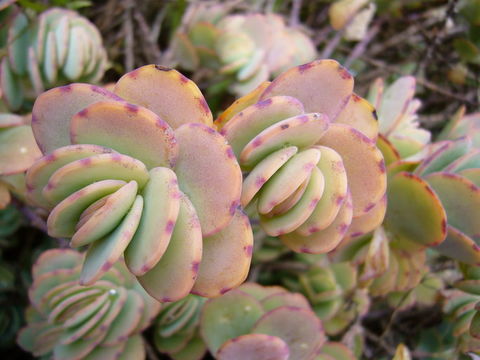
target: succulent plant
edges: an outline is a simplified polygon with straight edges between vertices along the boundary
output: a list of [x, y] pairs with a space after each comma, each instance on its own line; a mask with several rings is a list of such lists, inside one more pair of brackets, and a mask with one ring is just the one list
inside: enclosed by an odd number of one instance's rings
[[213, 14], [205, 15], [209, 10], [203, 9], [197, 10], [197, 15], [192, 17], [190, 13], [185, 16], [189, 17], [185, 28], [176, 33], [173, 48], [174, 56], [183, 68], [192, 70], [202, 66], [214, 69], [225, 75], [233, 74], [236, 80], [232, 85], [232, 91], [237, 94], [242, 95], [251, 91], [262, 82], [294, 66], [311, 61], [315, 58], [316, 51], [312, 42], [301, 30], [287, 26], [284, 20], [280, 15], [255, 13], [251, 14], [237, 14], [226, 16], [227, 11], [216, 4], [213, 8]]
[[399, 344], [396, 349], [395, 354], [392, 360], [411, 360], [412, 358], [409, 349], [403, 344]]
[[47, 223], [50, 236], [70, 238], [73, 248], [89, 245], [79, 281], [84, 285], [92, 285], [124, 254], [127, 266], [151, 295], [162, 302], [176, 301], [191, 293], [208, 297], [220, 295], [244, 281], [250, 265], [253, 237], [248, 218], [239, 207], [241, 188], [241, 170], [230, 147], [222, 136], [212, 128], [212, 115], [198, 87], [177, 71], [155, 65], [147, 65], [124, 75], [116, 84], [114, 93], [89, 84], [74, 84], [50, 90], [38, 97], [33, 108], [32, 128], [37, 142], [45, 155], [33, 164], [26, 176], [27, 196], [31, 202], [50, 211]]
[[25, 193], [24, 178], [24, 173], [33, 163], [37, 159], [42, 155], [36, 143], [30, 126], [24, 117], [8, 113], [0, 113], [0, 209], [4, 208], [10, 203], [11, 197], [10, 191], [17, 196], [23, 198]]
[[247, 174], [243, 183], [241, 206], [254, 206], [259, 214], [260, 225], [269, 236], [279, 236], [283, 243], [296, 252], [325, 253], [335, 248], [345, 236], [352, 223], [362, 224], [366, 231], [371, 231], [378, 225], [369, 218], [374, 214], [382, 220], [385, 209], [386, 172], [381, 152], [376, 148], [377, 124], [373, 107], [366, 101], [353, 93], [353, 78], [348, 71], [333, 60], [318, 60], [289, 70], [278, 77], [271, 83], [264, 83], [251, 93], [238, 100], [217, 119], [216, 124], [231, 145], [241, 167]]
[[200, 330], [207, 347], [215, 358], [220, 360], [225, 359], [231, 360], [240, 359], [262, 360], [271, 359], [293, 359], [300, 360], [313, 358], [325, 342], [325, 338], [320, 320], [313, 313], [307, 301], [301, 294], [289, 292], [283, 288], [276, 286], [265, 287], [254, 283], [246, 283], [220, 297], [208, 300], [202, 310], [200, 321]]
[[370, 88], [368, 99], [376, 108], [379, 121], [379, 132], [383, 135], [379, 140], [379, 147], [382, 148], [383, 144], [381, 144], [385, 138], [394, 145], [398, 153], [401, 158], [406, 158], [422, 150], [424, 146], [430, 142], [431, 136], [430, 131], [420, 128], [418, 121], [417, 111], [421, 105], [420, 99], [414, 98], [416, 86], [416, 79], [412, 76], [402, 76], [388, 86], [385, 86], [384, 80], [380, 78], [376, 79]]
[[357, 318], [365, 314], [369, 310], [370, 301], [367, 291], [363, 289], [357, 288], [357, 270], [355, 266], [346, 262], [330, 264], [322, 266], [314, 266], [305, 273], [300, 275], [299, 280], [301, 291], [305, 294], [312, 306], [313, 310], [322, 321], [326, 333], [331, 336], [337, 335], [343, 331]]
[[106, 51], [103, 47], [101, 37], [97, 29], [90, 21], [73, 11], [59, 8], [52, 8], [40, 14], [34, 21], [16, 7], [12, 7], [5, 10], [10, 16], [4, 21], [9, 22], [8, 32], [5, 39], [0, 39], [0, 43], [6, 46], [7, 55], [2, 60], [0, 66], [0, 85], [5, 101], [11, 110], [16, 111], [29, 108], [35, 97], [47, 89], [74, 81], [97, 82], [102, 77], [107, 65]]
[[205, 302], [205, 298], [194, 295], [188, 295], [188, 296], [176, 302], [165, 304], [159, 314], [155, 323], [155, 335], [154, 340], [156, 348], [162, 353], [166, 353], [174, 360], [201, 360], [204, 356], [207, 350], [205, 345], [199, 334], [199, 328], [200, 312]]
[[26, 313], [27, 325], [19, 332], [17, 342], [21, 347], [37, 356], [59, 359], [144, 359], [145, 352], [141, 333], [155, 317], [160, 309], [161, 304], [147, 294], [127, 269], [121, 260], [113, 265], [94, 286], [78, 286], [78, 278], [80, 274], [83, 255], [73, 250], [65, 249], [54, 249], [42, 253], [32, 268], [33, 282], [29, 290], [29, 297], [31, 304]]

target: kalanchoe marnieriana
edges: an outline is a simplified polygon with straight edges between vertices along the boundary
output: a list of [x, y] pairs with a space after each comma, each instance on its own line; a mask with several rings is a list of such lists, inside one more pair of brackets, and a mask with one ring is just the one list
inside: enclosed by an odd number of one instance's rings
[[337, 335], [346, 329], [356, 318], [365, 314], [368, 310], [370, 303], [367, 291], [358, 287], [357, 280], [357, 270], [355, 266], [345, 262], [342, 263], [315, 265], [306, 272], [301, 274], [299, 278], [299, 290], [304, 293], [312, 305], [313, 310], [322, 321], [326, 333], [331, 336]]
[[15, 7], [5, 10], [10, 12], [10, 25], [5, 39], [7, 54], [2, 60], [0, 66], [0, 84], [5, 101], [11, 110], [16, 111], [24, 107], [30, 107], [35, 97], [47, 89], [74, 81], [98, 82], [102, 77], [107, 65], [106, 51], [103, 47], [100, 34], [95, 26], [91, 22], [74, 11], [58, 8], [52, 8], [42, 13], [35, 19], [31, 19]]
[[473, 146], [478, 149], [480, 149], [480, 112], [476, 112], [468, 114], [466, 114], [466, 108], [463, 106], [459, 108], [452, 118], [447, 124], [442, 131], [438, 137], [438, 140], [454, 140], [461, 137], [469, 135], [472, 138]]
[[362, 40], [366, 36], [369, 25], [374, 15], [376, 8], [376, 6], [374, 2], [370, 0], [336, 0], [329, 6], [329, 17], [331, 26], [336, 30], [343, 30], [343, 36], [346, 40], [355, 41]]
[[124, 254], [127, 267], [151, 295], [162, 302], [177, 301], [191, 292], [206, 297], [217, 296], [244, 281], [250, 265], [253, 237], [248, 218], [239, 207], [242, 175], [232, 150], [224, 138], [212, 128], [212, 114], [202, 94], [196, 85], [177, 71], [156, 65], [147, 65], [125, 75], [117, 82], [113, 93], [89, 84], [75, 84], [53, 89], [39, 96], [33, 108], [32, 128], [38, 144], [45, 155], [30, 168], [26, 176], [27, 195], [31, 202], [50, 211], [47, 223], [50, 236], [70, 238], [72, 247], [89, 245], [80, 277], [80, 284], [91, 285]]
[[321, 323], [311, 309], [305, 297], [298, 293], [291, 293], [283, 288], [276, 286], [264, 287], [254, 283], [246, 283], [220, 297], [208, 300], [202, 310], [200, 321], [200, 328], [201, 334], [209, 350], [214, 357], [220, 360], [234, 360], [239, 359], [260, 360], [269, 359], [282, 360], [291, 359], [302, 360], [311, 359], [318, 352], [325, 341], [325, 337]]
[[206, 300], [207, 299], [191, 294], [186, 297], [176, 302], [164, 304], [161, 311], [156, 319], [154, 333], [154, 342], [158, 351], [167, 354], [174, 360], [178, 359], [180, 360], [187, 359], [194, 360], [203, 358], [207, 350], [205, 345], [199, 334], [199, 322], [200, 312]]
[[[348, 71], [333, 60], [320, 60], [293, 68], [282, 74], [271, 83], [264, 83], [251, 93], [238, 100], [217, 119], [217, 126], [229, 142], [243, 170], [248, 173], [244, 179], [241, 200], [243, 206], [255, 206], [260, 216], [260, 225], [269, 236], [279, 236], [285, 245], [298, 252], [319, 253], [331, 251], [340, 243], [353, 221], [366, 223], [371, 213], [383, 213], [385, 208], [386, 174], [382, 153], [376, 148], [377, 124], [373, 107], [366, 101], [353, 93], [353, 78]], [[367, 224], [365, 229], [370, 231], [375, 228]]]
[[141, 333], [152, 321], [160, 309], [161, 304], [147, 294], [133, 276], [128, 272], [122, 260], [118, 262], [104, 274], [96, 284], [91, 286], [82, 286], [77, 283], [84, 255], [73, 250], [65, 249], [56, 249], [43, 252], [32, 268], [33, 282], [29, 290], [29, 297], [31, 305], [26, 312], [27, 325], [18, 334], [17, 342], [25, 350], [31, 352], [34, 356], [68, 360], [81, 359], [96, 359], [100, 360], [111, 359], [140, 360], [146, 357]]
[[379, 131], [381, 135], [378, 140], [378, 145], [381, 149], [385, 138], [394, 145], [398, 153], [401, 158], [406, 158], [422, 150], [424, 146], [430, 142], [431, 135], [428, 130], [420, 128], [417, 112], [421, 104], [420, 99], [414, 98], [416, 86], [416, 79], [412, 76], [404, 76], [399, 78], [390, 85], [385, 86], [384, 80], [380, 78], [376, 79], [370, 88], [368, 99], [376, 108], [379, 124]]
[[23, 199], [25, 193], [24, 180], [24, 173], [33, 163], [37, 159], [42, 155], [36, 143], [30, 126], [27, 122], [24, 117], [7, 113], [0, 113], [0, 209], [4, 208], [10, 203], [11, 197], [10, 191]]
[[[201, 66], [216, 70], [225, 75], [231, 75], [236, 79], [230, 88], [235, 94], [242, 95], [248, 93], [262, 82], [290, 68], [313, 60], [316, 55], [316, 50], [311, 40], [300, 29], [287, 26], [284, 19], [280, 15], [255, 13], [249, 14], [238, 14], [225, 16], [226, 10], [219, 16], [212, 16], [208, 13], [209, 9], [197, 4], [192, 4], [198, 14], [192, 17], [187, 11], [186, 19], [182, 29], [177, 32], [172, 46], [174, 56], [181, 66], [187, 69], [194, 70]], [[214, 4], [215, 11], [219, 8], [219, 4]]]

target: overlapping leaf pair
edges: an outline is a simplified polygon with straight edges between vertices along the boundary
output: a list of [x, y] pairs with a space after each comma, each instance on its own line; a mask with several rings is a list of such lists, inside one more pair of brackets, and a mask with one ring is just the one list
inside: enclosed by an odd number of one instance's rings
[[11, 191], [21, 198], [25, 195], [24, 178], [24, 173], [33, 163], [37, 159], [42, 155], [36, 143], [30, 126], [25, 117], [7, 113], [0, 113], [0, 209], [4, 208], [10, 203], [11, 197]]
[[241, 193], [241, 172], [231, 148], [223, 137], [212, 128], [212, 115], [201, 92], [193, 82], [174, 70], [153, 65], [148, 65], [127, 74], [118, 81], [113, 93], [89, 84], [75, 84], [53, 89], [39, 96], [34, 106], [32, 124], [35, 137], [45, 155], [29, 169], [26, 179], [29, 201], [51, 211], [47, 223], [50, 236], [71, 238], [72, 247], [89, 246], [80, 277], [81, 284], [92, 285], [124, 254], [127, 266], [149, 293], [162, 302], [178, 301], [190, 292], [203, 296], [216, 296], [240, 284], [246, 277], [251, 259], [253, 238], [248, 218], [238, 207]]
[[301, 294], [291, 293], [278, 286], [264, 287], [254, 283], [246, 283], [221, 297], [209, 300], [205, 305], [202, 312], [200, 326], [202, 336], [208, 348], [215, 358], [228, 360], [245, 359], [257, 360], [274, 359], [278, 360], [295, 359], [301, 360], [313, 358], [325, 342], [325, 338], [320, 321], [312, 311], [308, 302]]
[[[287, 26], [281, 16], [273, 14], [238, 14], [225, 16], [225, 9], [218, 9], [220, 5], [214, 5], [214, 9], [198, 7], [194, 10], [197, 14], [186, 25], [187, 29], [177, 32], [173, 47], [175, 56], [181, 66], [193, 70], [203, 65], [218, 70], [223, 74], [234, 74], [235, 82], [232, 86], [232, 90], [237, 94], [243, 95], [251, 91], [262, 82], [294, 66], [311, 61], [315, 58], [316, 50], [310, 39], [302, 31]], [[213, 17], [210, 11], [218, 15]]]
[[142, 338], [140, 334], [151, 322], [160, 310], [161, 304], [147, 294], [121, 261], [108, 270], [95, 285], [86, 287], [77, 284], [84, 255], [72, 250], [47, 250], [39, 257], [32, 270], [33, 282], [29, 290], [29, 297], [31, 305], [26, 314], [28, 325], [20, 331], [17, 341], [22, 348], [40, 357], [70, 360], [79, 359], [105, 360], [112, 359], [145, 359], [145, 351]]
[[19, 110], [46, 89], [73, 81], [80, 81], [97, 82], [102, 77], [107, 65], [106, 51], [103, 47], [100, 34], [95, 26], [85, 18], [73, 11], [57, 8], [52, 8], [39, 15], [37, 19], [31, 20], [17, 8], [12, 6], [2, 12], [2, 22], [11, 22], [5, 39], [0, 39], [0, 45], [7, 44], [8, 55], [3, 58], [0, 65], [0, 85], [6, 102], [13, 111]]
[[255, 206], [260, 216], [260, 224], [265, 232], [272, 236], [279, 236], [286, 246], [297, 252], [322, 253], [333, 250], [349, 232], [358, 233], [360, 227], [365, 232], [373, 230], [383, 218], [385, 207], [386, 174], [382, 153], [376, 148], [377, 124], [373, 107], [366, 101], [353, 93], [353, 77], [334, 60], [320, 60], [288, 70], [270, 83], [264, 83], [251, 93], [238, 100], [219, 117], [217, 125], [232, 147], [242, 169], [248, 173], [244, 180], [241, 201], [243, 206]]

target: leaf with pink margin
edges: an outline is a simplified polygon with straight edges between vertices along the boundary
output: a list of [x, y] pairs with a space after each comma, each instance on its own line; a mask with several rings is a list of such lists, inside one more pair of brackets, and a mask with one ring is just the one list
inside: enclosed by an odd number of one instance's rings
[[296, 230], [298, 234], [306, 236], [319, 231], [328, 227], [335, 219], [346, 198], [348, 190], [348, 181], [347, 174], [341, 156], [331, 148], [322, 146], [312, 147], [320, 151], [321, 155], [319, 162], [317, 163], [317, 167], [324, 176], [325, 186], [323, 194], [310, 217]]
[[219, 360], [242, 360], [246, 359], [253, 360], [285, 360], [289, 359], [289, 346], [279, 337], [262, 334], [246, 334], [229, 340], [223, 344], [216, 354], [216, 358]]
[[126, 344], [125, 342], [111, 346], [98, 346], [91, 352], [85, 357], [81, 360], [94, 360], [98, 359], [107, 360], [117, 360], [122, 354]]
[[207, 349], [201, 337], [197, 335], [191, 340], [189, 342], [183, 349], [171, 355], [173, 360], [202, 360], [205, 356]]
[[267, 156], [259, 163], [253, 169], [244, 180], [243, 183], [241, 199], [241, 205], [245, 207], [252, 201], [257, 193], [270, 178], [293, 156], [298, 152], [298, 148], [292, 146], [281, 149]]
[[148, 327], [156, 317], [161, 310], [162, 304], [148, 294], [138, 281], [135, 278], [132, 289], [143, 298], [144, 308], [141, 318], [138, 325], [132, 333], [140, 333]]
[[203, 252], [197, 279], [192, 289], [192, 293], [206, 297], [211, 297], [218, 296], [240, 285], [247, 278], [251, 260], [253, 248], [253, 235], [249, 220], [247, 216], [240, 209], [236, 209], [235, 214], [228, 226], [223, 229], [218, 233], [209, 237], [203, 238]]
[[466, 178], [456, 174], [440, 173], [434, 173], [425, 177], [425, 179], [433, 189], [440, 199], [447, 215], [448, 224], [464, 233], [475, 241], [480, 241], [480, 219], [478, 210], [480, 207], [480, 188]]
[[313, 145], [327, 132], [330, 124], [328, 119], [322, 114], [314, 113], [300, 115], [283, 120], [272, 125], [261, 132], [251, 140], [243, 149], [240, 155], [239, 161], [243, 169], [250, 169], [263, 159], [265, 156], [286, 146], [296, 146], [301, 149]]
[[57, 204], [68, 196], [86, 186], [96, 181], [106, 180], [110, 179], [128, 181], [134, 181], [138, 184], [138, 188], [142, 189], [147, 182], [149, 178], [148, 170], [144, 164], [138, 160], [128, 156], [116, 153], [111, 154], [100, 154], [74, 161], [56, 170], [49, 179], [42, 192], [43, 196], [52, 204]]
[[447, 226], [447, 235], [445, 240], [437, 246], [433, 247], [433, 249], [446, 256], [451, 257], [459, 261], [469, 264], [479, 266], [480, 264], [480, 247], [475, 242], [475, 241], [459, 230], [451, 226]]
[[6, 129], [0, 129], [0, 175], [10, 175], [25, 172], [34, 162], [34, 161], [42, 156], [41, 152], [38, 148], [32, 133], [30, 126], [27, 125], [17, 126]]
[[240, 202], [242, 179], [241, 171], [230, 146], [226, 143], [225, 138], [214, 130], [204, 125], [193, 123], [181, 126], [174, 132], [180, 147], [175, 170], [181, 191], [187, 195], [194, 205], [200, 220], [203, 235], [208, 236], [212, 235], [224, 228], [231, 220]]
[[364, 214], [371, 210], [375, 204], [381, 200], [386, 190], [386, 170], [382, 154], [376, 147], [374, 142], [358, 131], [348, 125], [333, 123], [330, 127], [326, 134], [318, 141], [318, 145], [329, 147], [337, 152], [341, 157], [347, 173], [348, 185], [352, 197], [354, 217]]
[[323, 344], [326, 339], [321, 322], [312, 311], [296, 307], [291, 307], [285, 306], [270, 311], [263, 315], [256, 323], [252, 329], [252, 333], [272, 335], [280, 338], [287, 344], [290, 351], [290, 355], [292, 359], [307, 359], [316, 353]]
[[327, 115], [332, 123], [346, 105], [353, 91], [353, 78], [351, 74], [335, 60], [325, 59], [327, 60], [317, 60], [291, 69], [278, 76], [263, 93], [260, 100], [264, 100], [275, 95], [286, 95], [294, 97], [301, 101], [305, 108], [305, 112], [318, 112]]
[[158, 166], [173, 166], [178, 152], [178, 148], [172, 128], [153, 112], [145, 108], [130, 104], [116, 101], [100, 101], [88, 106], [72, 117], [70, 129], [70, 136], [72, 144], [94, 144], [107, 147], [142, 161], [149, 169]]
[[394, 235], [392, 241], [395, 245], [394, 246], [404, 249], [418, 249], [429, 246], [438, 245], [445, 239], [446, 233], [446, 226], [447, 216], [439, 198], [426, 181], [415, 175], [405, 172], [401, 172], [389, 179], [387, 214], [386, 212], [384, 223], [385, 228]]
[[142, 196], [138, 195], [119, 225], [113, 231], [102, 238], [91, 243], [86, 253], [85, 259], [80, 276], [80, 284], [85, 285], [92, 285], [119, 260], [125, 250], [130, 242], [139, 224], [143, 207], [143, 200]]
[[294, 232], [280, 236], [280, 238], [285, 245], [296, 252], [315, 254], [324, 253], [331, 251], [340, 243], [349, 227], [352, 220], [352, 212], [353, 214], [351, 197], [348, 193], [347, 198], [344, 202], [335, 219], [328, 227], [312, 234], [308, 236], [304, 236], [294, 231]]
[[84, 211], [77, 226], [77, 230], [71, 239], [71, 246], [74, 247], [84, 246], [98, 240], [111, 232], [119, 224], [129, 211], [136, 199], [137, 191], [138, 187], [136, 181], [131, 181], [110, 195], [107, 196], [105, 201], [98, 210], [94, 210], [91, 214], [85, 215], [86, 219], [82, 219], [83, 214], [89, 211], [89, 207]]
[[386, 212], [387, 208], [387, 195], [385, 194], [383, 198], [368, 213], [352, 219], [352, 222], [345, 237], [347, 238], [351, 238], [365, 235], [379, 227], [382, 223], [385, 217]]
[[399, 160], [400, 160], [400, 155], [398, 151], [392, 143], [385, 137], [381, 134], [378, 134], [378, 137], [376, 143], [377, 148], [381, 151], [385, 161], [385, 165], [388, 167], [390, 164], [394, 163]]
[[212, 114], [201, 92], [195, 83], [184, 76], [176, 70], [153, 64], [141, 67], [122, 76], [115, 86], [114, 92], [125, 100], [134, 104], [142, 106], [152, 111], [165, 121], [174, 129], [175, 129], [186, 123], [200, 123], [209, 126], [213, 126], [213, 119]]
[[149, 271], [145, 275], [138, 277], [138, 281], [150, 295], [161, 302], [169, 302], [176, 301], [186, 296], [191, 290], [197, 277], [198, 267], [202, 257], [202, 237], [200, 224], [193, 205], [185, 195], [181, 199], [179, 214], [169, 243], [166, 251], [163, 255], [158, 263]]
[[[293, 156], [281, 167], [273, 175], [263, 186], [259, 192], [258, 199], [257, 208], [260, 214], [268, 214], [273, 208], [289, 198], [299, 187], [311, 177], [312, 172], [320, 159], [322, 153], [317, 149], [308, 149], [298, 153]], [[323, 184], [323, 179], [319, 179]]]
[[27, 200], [37, 206], [46, 207], [48, 208], [50, 205], [42, 195], [42, 191], [52, 174], [60, 168], [73, 161], [88, 157], [94, 155], [113, 152], [113, 150], [95, 145], [83, 144], [85, 145], [76, 145], [66, 146], [55, 150], [51, 153], [37, 160], [27, 171], [25, 180], [27, 191]]
[[127, 183], [125, 181], [117, 180], [102, 180], [89, 185], [72, 194], [60, 202], [50, 213], [47, 220], [47, 230], [49, 235], [53, 237], [72, 237], [75, 232], [75, 228], [84, 210], [90, 205], [101, 198], [111, 194], [119, 189]]
[[248, 107], [258, 102], [261, 95], [266, 88], [270, 85], [270, 81], [264, 81], [259, 86], [249, 93], [240, 98], [236, 100], [216, 119], [214, 124], [217, 126], [217, 129], [221, 130], [226, 123], [234, 116]]
[[210, 300], [205, 303], [202, 309], [200, 323], [200, 332], [207, 346], [212, 354], [216, 353], [223, 343], [238, 336], [250, 333], [253, 326], [259, 318], [263, 315], [264, 311], [259, 301], [252, 296], [237, 289], [235, 289], [219, 297]]
[[369, 138], [375, 141], [377, 137], [379, 124], [376, 112], [374, 106], [369, 103], [368, 101], [353, 93], [344, 109], [340, 113], [335, 120], [336, 123], [341, 123], [349, 125], [361, 132]]
[[44, 154], [50, 153], [57, 148], [71, 144], [70, 139], [70, 122], [72, 117], [81, 110], [93, 103], [100, 101], [109, 100], [121, 101], [122, 99], [110, 92], [100, 87], [88, 84], [76, 83], [65, 86], [56, 88], [45, 92], [39, 96], [35, 102], [32, 112], [32, 127], [35, 138], [40, 148]]
[[260, 225], [265, 232], [271, 236], [277, 236], [288, 233], [295, 230], [307, 220], [313, 212], [323, 194], [325, 181], [321, 172], [318, 168], [314, 166], [307, 187], [299, 200], [291, 209], [284, 213], [271, 217], [260, 215]]
[[466, 169], [459, 172], [458, 174], [466, 178], [476, 185], [478, 187], [480, 187], [480, 168], [474, 168], [472, 169]]
[[333, 359], [337, 360], [356, 360], [356, 358], [351, 350], [346, 346], [341, 343], [335, 342], [331, 342], [329, 341], [322, 346], [321, 350], [321, 354], [331, 355]]
[[278, 122], [304, 113], [303, 105], [296, 99], [288, 96], [276, 96], [254, 104], [244, 109], [232, 117], [221, 129], [221, 134], [227, 138], [237, 158], [243, 149], [254, 137], [267, 128]]
[[125, 252], [125, 259], [127, 266], [132, 273], [138, 276], [144, 275], [157, 264], [166, 250], [170, 241], [177, 219], [179, 211], [181, 194], [178, 185], [176, 175], [172, 170], [162, 167], [152, 169], [149, 173], [150, 180], [145, 187], [142, 193], [144, 200], [144, 207], [139, 225], [128, 247]]

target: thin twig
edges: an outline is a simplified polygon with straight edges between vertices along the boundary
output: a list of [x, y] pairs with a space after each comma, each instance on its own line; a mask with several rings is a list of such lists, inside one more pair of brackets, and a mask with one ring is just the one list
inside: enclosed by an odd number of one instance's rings
[[363, 54], [373, 38], [377, 35], [380, 29], [381, 25], [380, 23], [377, 23], [373, 26], [372, 26], [362, 40], [358, 43], [356, 45], [344, 63], [344, 66], [349, 67], [359, 56]]
[[135, 64], [134, 55], [134, 36], [133, 32], [132, 11], [133, 5], [131, 0], [125, 0], [124, 3], [125, 11], [123, 15], [124, 19], [123, 27], [124, 37], [125, 35], [124, 50], [125, 58], [124, 63], [125, 71], [129, 72], [133, 70]]
[[289, 25], [292, 27], [296, 27], [298, 24], [299, 23], [300, 11], [302, 4], [302, 0], [293, 0], [291, 13], [290, 14]]

